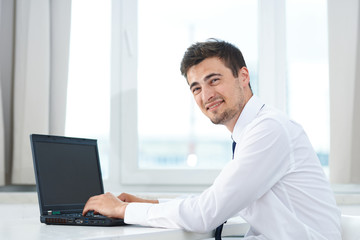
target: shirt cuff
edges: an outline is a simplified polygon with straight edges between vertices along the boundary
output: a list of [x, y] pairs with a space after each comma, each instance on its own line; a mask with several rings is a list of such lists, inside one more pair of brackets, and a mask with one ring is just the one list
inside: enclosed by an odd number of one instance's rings
[[154, 204], [148, 203], [129, 203], [126, 208], [125, 212], [124, 221], [127, 224], [137, 224], [145, 226], [148, 226], [147, 220], [148, 218], [148, 212], [151, 207]]

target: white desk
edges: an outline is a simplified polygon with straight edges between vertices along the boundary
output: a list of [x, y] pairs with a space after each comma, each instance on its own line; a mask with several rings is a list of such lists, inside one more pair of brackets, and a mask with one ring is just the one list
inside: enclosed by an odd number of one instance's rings
[[[0, 220], [0, 239], [5, 239], [9, 240], [18, 239], [26, 239], [30, 240], [45, 239], [119, 239], [130, 240], [128, 239], [145, 240], [183, 240], [202, 239], [212, 237], [213, 233], [202, 234], [192, 233], [177, 229], [171, 229], [151, 228], [132, 225], [126, 226], [104, 227], [72, 226], [48, 225], [40, 223], [38, 204], [0, 204], [0, 210], [2, 217]], [[230, 219], [223, 229], [223, 235], [241, 235], [245, 234], [248, 228], [248, 224], [241, 219]]]

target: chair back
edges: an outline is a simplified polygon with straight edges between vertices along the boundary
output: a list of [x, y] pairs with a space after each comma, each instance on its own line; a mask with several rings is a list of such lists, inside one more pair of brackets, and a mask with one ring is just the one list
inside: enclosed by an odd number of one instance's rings
[[360, 240], [360, 216], [342, 215], [341, 218], [342, 236], [342, 240]]

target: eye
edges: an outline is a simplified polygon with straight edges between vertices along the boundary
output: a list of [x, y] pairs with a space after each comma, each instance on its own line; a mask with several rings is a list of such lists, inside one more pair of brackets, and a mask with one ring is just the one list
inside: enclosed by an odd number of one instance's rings
[[215, 79], [211, 79], [211, 83], [214, 84], [216, 83], [221, 79], [217, 78], [213, 78]]
[[195, 87], [192, 89], [192, 93], [195, 95], [199, 93], [201, 89], [200, 87]]

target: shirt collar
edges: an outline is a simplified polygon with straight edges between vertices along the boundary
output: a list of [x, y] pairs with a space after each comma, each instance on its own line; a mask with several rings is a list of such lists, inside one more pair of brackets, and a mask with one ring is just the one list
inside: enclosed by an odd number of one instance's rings
[[246, 104], [239, 117], [235, 125], [234, 129], [232, 133], [232, 139], [236, 142], [239, 140], [240, 134], [243, 130], [251, 121], [255, 119], [257, 115], [264, 105], [260, 98], [254, 95], [253, 95]]

